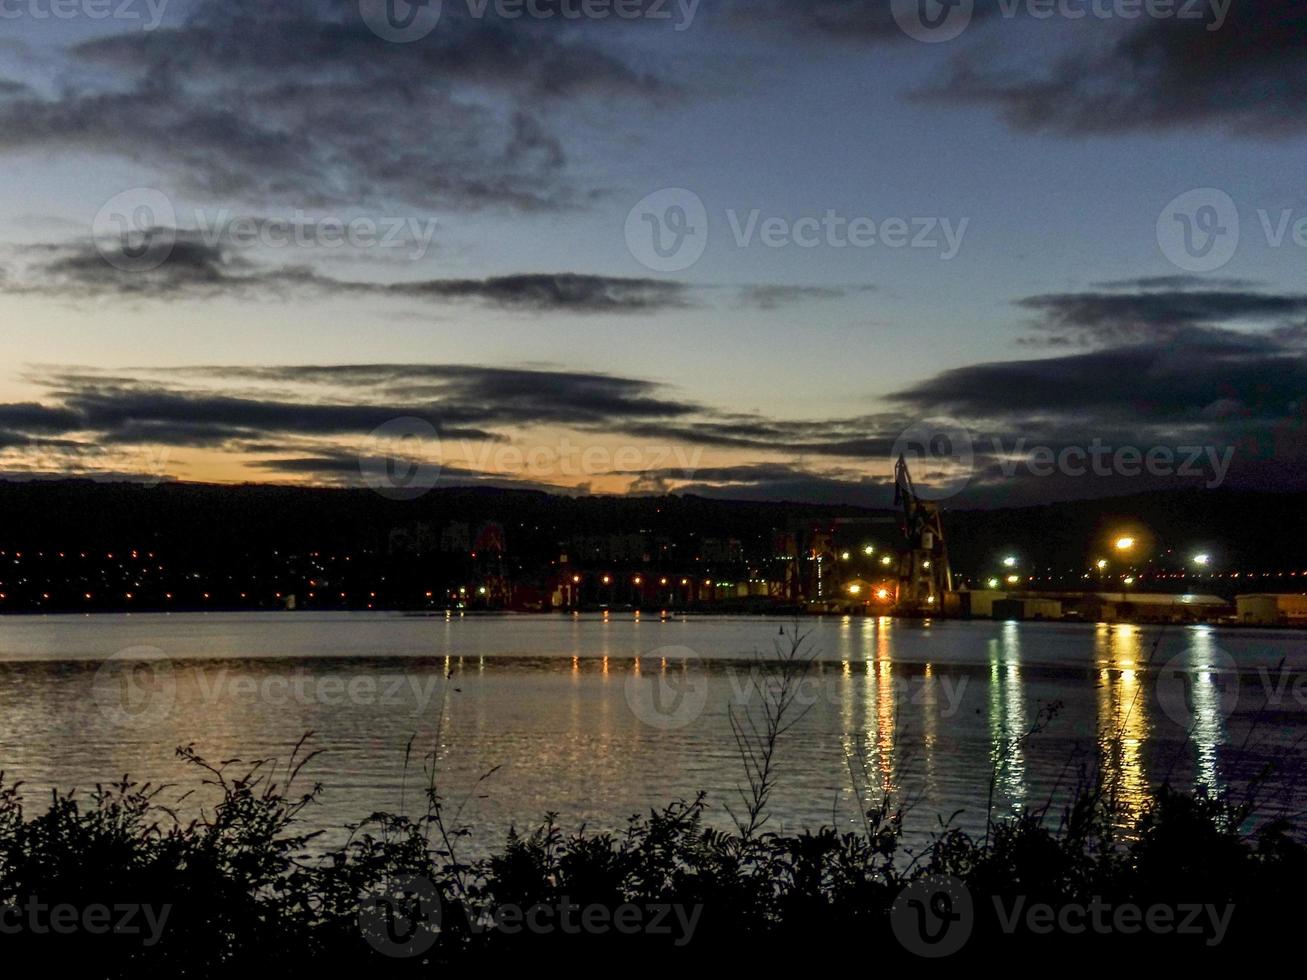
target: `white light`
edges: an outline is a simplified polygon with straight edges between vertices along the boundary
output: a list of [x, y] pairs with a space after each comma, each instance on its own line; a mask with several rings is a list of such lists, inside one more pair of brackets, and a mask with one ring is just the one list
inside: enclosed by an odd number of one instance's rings
[[1210, 555], [1205, 553], [1195, 555], [1193, 560], [1196, 565], [1205, 566], [1209, 565], [1211, 561]]
[[1010, 568], [1016, 566], [1017, 562], [1017, 558], [1013, 556], [1008, 556], [1003, 559], [1003, 565]]

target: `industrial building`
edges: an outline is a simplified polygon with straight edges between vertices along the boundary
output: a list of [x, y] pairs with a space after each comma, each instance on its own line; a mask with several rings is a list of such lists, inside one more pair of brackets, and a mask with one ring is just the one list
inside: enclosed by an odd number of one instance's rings
[[1238, 623], [1250, 625], [1280, 625], [1307, 626], [1307, 594], [1251, 594], [1236, 596], [1236, 602]]

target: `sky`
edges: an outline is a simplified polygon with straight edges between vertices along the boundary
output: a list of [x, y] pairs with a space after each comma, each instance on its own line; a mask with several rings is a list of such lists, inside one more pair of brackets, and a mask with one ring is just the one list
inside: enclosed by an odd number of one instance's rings
[[0, 0], [0, 475], [372, 486], [401, 464], [430, 484], [518, 486], [581, 493], [693, 493], [887, 506], [894, 459], [905, 453], [924, 492], [960, 505], [988, 506], [1172, 488], [1307, 490], [1307, 294], [1300, 290], [1307, 259], [1307, 9], [1283, 0], [507, 0]]

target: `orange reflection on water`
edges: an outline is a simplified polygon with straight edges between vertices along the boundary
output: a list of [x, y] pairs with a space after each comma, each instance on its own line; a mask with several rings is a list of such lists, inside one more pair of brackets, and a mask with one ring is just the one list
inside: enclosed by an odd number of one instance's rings
[[887, 620], [881, 620], [877, 628], [875, 640], [876, 762], [880, 773], [882, 789], [886, 794], [896, 792], [895, 753], [896, 696], [892, 666], [890, 626]]
[[1148, 799], [1149, 787], [1142, 749], [1148, 734], [1148, 696], [1143, 684], [1143, 669], [1146, 665], [1141, 632], [1133, 625], [1104, 626], [1100, 625], [1095, 635], [1095, 659], [1100, 668], [1098, 682], [1098, 743], [1101, 774], [1105, 789], [1123, 805], [1128, 816], [1132, 818], [1142, 810]]

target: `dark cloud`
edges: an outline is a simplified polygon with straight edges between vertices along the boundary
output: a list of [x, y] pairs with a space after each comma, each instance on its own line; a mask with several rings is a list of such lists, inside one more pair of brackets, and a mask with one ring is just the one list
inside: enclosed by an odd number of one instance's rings
[[943, 81], [919, 96], [955, 104], [995, 106], [1015, 128], [1075, 136], [1158, 131], [1165, 128], [1212, 127], [1247, 136], [1276, 137], [1302, 133], [1307, 124], [1307, 11], [1299, 0], [1235, 0], [1219, 28], [1209, 5], [1201, 5], [1204, 18], [1141, 18], [1122, 34], [1106, 35], [1104, 30], [1082, 31], [1075, 48], [1042, 67], [1030, 67], [1031, 52], [1022, 50], [1020, 67], [1002, 60], [1002, 54], [991, 50], [967, 50], [958, 56]]
[[[713, 498], [759, 501], [796, 501], [839, 505], [872, 506], [889, 506], [892, 499], [892, 480], [888, 477], [848, 477], [824, 475], [807, 471], [801, 467], [781, 464], [758, 464], [695, 470], [690, 482], [677, 484], [677, 492]], [[667, 477], [680, 479], [684, 474], [669, 473]]]
[[564, 274], [522, 274], [482, 279], [442, 280], [400, 284], [384, 287], [387, 292], [416, 298], [477, 299], [508, 309], [549, 310], [604, 313], [645, 312], [687, 305], [687, 288], [676, 282], [643, 278], [623, 278], [568, 273]]
[[1193, 290], [1186, 281], [1147, 280], [1123, 291], [1098, 291], [1041, 295], [1020, 300], [1018, 306], [1038, 314], [1037, 328], [1051, 340], [1091, 345], [1176, 338], [1197, 328], [1276, 325], [1285, 326], [1307, 315], [1307, 294], [1276, 294], [1237, 288]]
[[203, 0], [182, 26], [114, 34], [78, 44], [69, 53], [81, 77], [97, 80], [47, 93], [0, 89], [0, 150], [48, 149], [105, 154], [160, 168], [197, 194], [247, 200], [363, 204], [399, 200], [431, 208], [501, 207], [532, 210], [574, 207], [588, 200], [594, 189], [579, 187], [567, 173], [567, 158], [552, 119], [567, 102], [623, 100], [652, 105], [674, 96], [674, 87], [630, 65], [610, 47], [524, 19], [511, 24], [446, 3], [438, 30], [416, 44], [392, 45], [371, 33], [354, 2], [293, 0], [272, 5], [261, 0]]
[[1282, 413], [1307, 394], [1307, 360], [1301, 352], [1285, 349], [1264, 337], [1249, 338], [1230, 332], [1192, 332], [1183, 338], [1112, 347], [1059, 357], [989, 363], [951, 370], [895, 394], [894, 399], [921, 412], [930, 410], [986, 419], [1042, 413], [1083, 417], [1088, 431], [1105, 412], [1116, 417], [1136, 415], [1141, 428], [1157, 417], [1191, 416], [1214, 409], [1224, 402], [1236, 401], [1248, 411]]
[[[271, 266], [253, 262], [220, 240], [195, 232], [156, 228], [132, 243], [118, 240], [80, 243], [66, 246], [41, 246], [25, 250], [30, 262], [23, 278], [11, 284], [10, 290], [78, 297], [109, 294], [130, 297], [170, 299], [219, 295], [271, 297], [304, 294], [391, 297], [432, 302], [476, 302], [513, 311], [585, 313], [644, 313], [690, 306], [690, 290], [681, 283], [665, 280], [566, 273], [531, 273], [473, 279], [444, 279], [389, 283], [343, 280], [299, 266]], [[135, 252], [156, 250], [159, 261], [153, 268], [134, 268], [128, 248]]]
[[[0, 406], [7, 458], [30, 442], [74, 437], [103, 446], [164, 445], [220, 447], [261, 472], [333, 482], [354, 477], [361, 439], [393, 418], [415, 417], [431, 421], [445, 440], [513, 444], [531, 427], [546, 426], [651, 444], [730, 452], [708, 466], [663, 462], [624, 471], [633, 492], [685, 491], [725, 497], [867, 503], [879, 494], [904, 432], [941, 417], [964, 420], [949, 424], [966, 433], [974, 469], [957, 505], [1108, 495], [1169, 486], [1210, 485], [1214, 467], [1189, 475], [1034, 476], [1011, 462], [1035, 446], [1054, 452], [1097, 444], [1174, 452], [1198, 446], [1220, 463], [1220, 479], [1232, 486], [1300, 488], [1307, 484], [1307, 440], [1293, 435], [1307, 430], [1307, 355], [1301, 321], [1306, 299], [1226, 283], [1222, 289], [1197, 289], [1187, 281], [1160, 279], [1027, 298], [1018, 307], [1037, 314], [1047, 333], [1085, 340], [1088, 348], [1059, 356], [995, 361], [945, 372], [888, 395], [888, 411], [845, 418], [793, 420], [757, 413], [721, 412], [647, 379], [577, 371], [475, 365], [374, 363], [337, 365], [213, 366], [106, 373], [81, 368], [26, 376], [49, 393], [43, 401]], [[465, 480], [502, 479], [477, 470], [479, 463], [449, 470]], [[933, 468], [925, 466], [918, 478], [929, 484]]]
[[[336, 367], [190, 368], [160, 374], [184, 376], [192, 386], [96, 377], [93, 373], [69, 372], [46, 375], [43, 380], [57, 406], [28, 403], [0, 405], [0, 428], [33, 434], [92, 433], [109, 442], [212, 446], [291, 438], [365, 435], [395, 418], [415, 417], [430, 422], [445, 438], [495, 441], [505, 437], [497, 430], [544, 424], [613, 430], [644, 418], [676, 419], [702, 411], [698, 405], [664, 396], [655, 383], [609, 375], [449, 365], [361, 365]], [[210, 387], [222, 379], [273, 382], [302, 391], [299, 400], [239, 394]], [[324, 397], [322, 386], [357, 391], [358, 400]]]
[[743, 305], [765, 310], [772, 310], [806, 301], [821, 301], [837, 299], [846, 295], [851, 291], [868, 291], [874, 287], [853, 287], [853, 289], [838, 287], [822, 287], [791, 285], [755, 285], [743, 287], [740, 291], [740, 300]]

